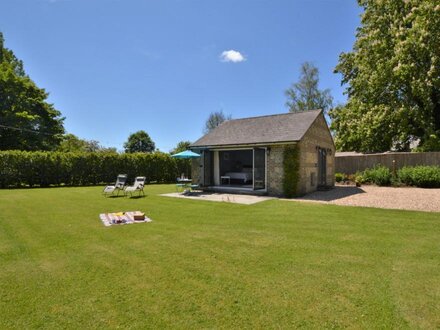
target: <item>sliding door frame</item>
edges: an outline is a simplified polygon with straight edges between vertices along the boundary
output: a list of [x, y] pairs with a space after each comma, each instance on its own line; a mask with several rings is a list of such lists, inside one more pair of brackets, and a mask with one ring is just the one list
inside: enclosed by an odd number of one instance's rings
[[[253, 152], [253, 158], [252, 156], [253, 166], [253, 190], [263, 191], [267, 191], [267, 147], [254, 147], [256, 148], [252, 148]], [[264, 188], [262, 189], [256, 189], [255, 186], [255, 151], [256, 149], [260, 149], [264, 150], [264, 167], [265, 165], [264, 174]]]
[[[217, 151], [219, 154], [218, 160], [219, 164], [218, 165], [220, 170], [220, 158], [221, 160], [220, 154], [221, 151], [237, 151], [252, 150], [252, 188], [242, 188], [252, 190], [263, 192], [267, 192], [267, 184], [268, 184], [267, 180], [268, 176], [267, 177], [268, 167], [267, 165], [268, 161], [268, 157], [267, 153], [268, 151], [268, 147], [264, 146], [253, 147], [249, 146], [248, 147], [228, 148], [222, 147], [224, 148], [213, 148], [209, 150], [212, 152]], [[265, 166], [264, 177], [264, 189], [255, 189], [255, 149], [263, 149], [264, 151], [265, 163], [264, 161]], [[214, 157], [212, 157], [212, 161], [214, 161]]]

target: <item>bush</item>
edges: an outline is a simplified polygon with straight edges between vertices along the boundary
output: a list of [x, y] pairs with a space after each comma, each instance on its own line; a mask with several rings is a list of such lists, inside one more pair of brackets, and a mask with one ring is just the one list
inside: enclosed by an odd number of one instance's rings
[[355, 176], [354, 181], [356, 185], [357, 186], [359, 187], [360, 186], [365, 182], [363, 176], [360, 174], [359, 174]]
[[413, 175], [413, 171], [414, 167], [404, 167], [400, 169], [399, 169], [397, 173], [398, 178], [401, 183], [406, 185], [410, 186], [414, 185], [413, 178], [412, 180]]
[[425, 188], [440, 188], [440, 166], [426, 166], [404, 167], [398, 170], [396, 177], [393, 177], [391, 171], [387, 168], [383, 166], [377, 166], [372, 169], [367, 169], [364, 171], [356, 174], [356, 178], [362, 183], [373, 183], [382, 186], [393, 184], [394, 186], [398, 186], [402, 184], [409, 186], [415, 186]]
[[113, 182], [119, 173], [126, 173], [131, 181], [137, 176], [146, 176], [147, 182], [156, 181], [161, 183], [174, 182], [176, 177], [180, 175], [176, 160], [167, 154], [158, 152], [154, 153], [138, 153], [128, 154], [106, 153], [80, 153], [9, 151], [0, 151], [0, 188], [27, 186], [31, 187], [36, 186], [45, 187], [51, 185], [92, 185]]
[[440, 188], [440, 166], [416, 166], [414, 167], [404, 167], [399, 170], [398, 173], [399, 180], [406, 185], [411, 186], [415, 186], [425, 188]]
[[283, 163], [284, 172], [283, 183], [283, 188], [284, 196], [288, 198], [294, 197], [298, 195], [299, 169], [299, 146], [295, 145], [290, 147], [290, 145], [285, 147], [283, 152], [284, 156]]
[[391, 184], [392, 178], [392, 174], [389, 168], [386, 167], [381, 165], [378, 165], [371, 169], [367, 169], [361, 173], [356, 176], [360, 175], [362, 179], [361, 178], [361, 183], [373, 183], [379, 186], [387, 186]]
[[346, 178], [345, 174], [341, 173], [335, 173], [335, 180], [338, 184], [339, 183], [346, 180]]
[[346, 181], [351, 182], [356, 182], [357, 178], [360, 177], [361, 177], [361, 173], [357, 173], [348, 175], [347, 174]]

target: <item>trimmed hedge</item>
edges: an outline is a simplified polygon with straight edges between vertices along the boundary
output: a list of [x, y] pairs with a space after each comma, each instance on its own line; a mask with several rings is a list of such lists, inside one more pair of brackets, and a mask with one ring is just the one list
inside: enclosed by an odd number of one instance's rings
[[398, 177], [401, 183], [411, 186], [415, 186], [425, 188], [440, 188], [440, 166], [416, 166], [414, 167], [405, 167], [401, 168], [398, 172]]
[[291, 146], [289, 145], [284, 148], [283, 169], [284, 169], [283, 186], [283, 192], [285, 197], [290, 198], [294, 197], [298, 195], [299, 171], [299, 146], [295, 145]]
[[[361, 183], [372, 183], [380, 186], [399, 185], [403, 184], [403, 185], [420, 187], [425, 188], [440, 188], [440, 166], [424, 166], [404, 167], [398, 170], [394, 177], [390, 169], [381, 165], [379, 165], [371, 169], [366, 169], [365, 171], [356, 173], [355, 177], [349, 181], [355, 181]], [[336, 182], [340, 182], [345, 175], [341, 173], [335, 173]]]
[[37, 186], [46, 187], [52, 185], [66, 185], [70, 186], [81, 185], [95, 185], [105, 183], [114, 182], [118, 173], [126, 173], [130, 182], [137, 176], [146, 176], [148, 182], [154, 181], [162, 183], [175, 181], [175, 179], [186, 166], [182, 163], [177, 164], [175, 159], [164, 153], [134, 153], [130, 154], [102, 153], [74, 153], [50, 152], [4, 151], [0, 151], [0, 188], [30, 186]]

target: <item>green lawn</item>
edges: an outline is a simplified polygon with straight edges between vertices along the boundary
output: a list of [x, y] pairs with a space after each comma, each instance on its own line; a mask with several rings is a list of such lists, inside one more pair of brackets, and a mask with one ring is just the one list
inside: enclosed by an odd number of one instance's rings
[[[147, 197], [138, 199], [105, 198], [100, 195], [101, 187], [79, 188], [60, 188], [0, 191], [0, 328], [102, 328], [106, 327], [159, 328], [233, 328], [347, 327], [380, 328], [440, 328], [440, 214], [346, 207], [272, 200], [253, 205], [242, 205], [159, 197], [159, 193], [173, 191], [173, 185], [158, 185], [146, 187]], [[122, 226], [104, 227], [98, 218], [99, 213], [122, 210], [143, 210], [154, 222]]]

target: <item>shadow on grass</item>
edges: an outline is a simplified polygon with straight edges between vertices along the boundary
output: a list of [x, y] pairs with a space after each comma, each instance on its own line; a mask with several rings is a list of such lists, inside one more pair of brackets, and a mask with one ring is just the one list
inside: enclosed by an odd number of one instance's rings
[[130, 199], [138, 199], [145, 198], [148, 196], [144, 195], [139, 195], [137, 196], [126, 196]]

